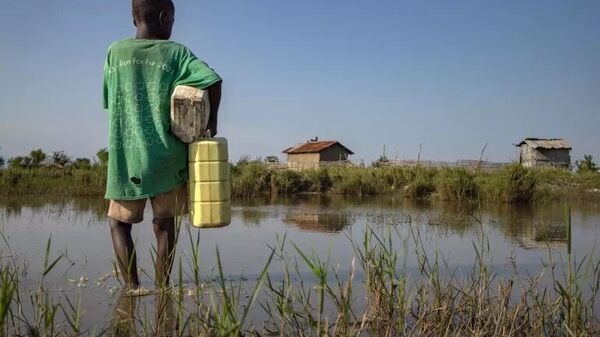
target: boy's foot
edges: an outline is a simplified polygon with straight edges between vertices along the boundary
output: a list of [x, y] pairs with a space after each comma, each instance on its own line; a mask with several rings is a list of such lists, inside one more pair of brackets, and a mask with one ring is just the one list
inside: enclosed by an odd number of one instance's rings
[[133, 297], [145, 296], [150, 295], [156, 293], [156, 291], [155, 290], [151, 290], [141, 286], [135, 286], [137, 287], [132, 287], [126, 290], [127, 297], [128, 296]]

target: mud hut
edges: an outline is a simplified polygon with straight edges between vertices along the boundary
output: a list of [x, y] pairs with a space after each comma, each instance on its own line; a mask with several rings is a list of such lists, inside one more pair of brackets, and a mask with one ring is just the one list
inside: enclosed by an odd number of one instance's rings
[[348, 157], [354, 153], [349, 149], [337, 141], [319, 141], [315, 139], [286, 149], [281, 152], [287, 154], [288, 164], [289, 168], [299, 169], [316, 168], [325, 164], [335, 163], [344, 164], [349, 164]]
[[570, 151], [572, 148], [565, 140], [560, 139], [527, 138], [515, 145], [520, 148], [519, 162], [524, 166], [528, 167], [545, 166], [550, 166], [567, 169], [571, 167]]

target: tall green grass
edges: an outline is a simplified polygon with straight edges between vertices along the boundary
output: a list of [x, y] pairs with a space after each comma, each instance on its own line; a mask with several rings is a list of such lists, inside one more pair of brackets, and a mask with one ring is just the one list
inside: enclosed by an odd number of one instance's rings
[[[304, 193], [320, 193], [359, 196], [394, 194], [410, 199], [423, 200], [436, 199], [461, 202], [480, 201], [515, 203], [529, 203], [554, 199], [559, 200], [567, 198], [600, 200], [600, 173], [595, 172], [575, 173], [559, 169], [547, 168], [533, 169], [514, 164], [497, 171], [474, 171], [456, 168], [396, 167], [392, 166], [368, 167], [335, 166], [299, 171], [284, 169], [270, 169], [267, 165], [257, 162], [243, 162], [236, 165], [231, 164], [231, 190], [234, 197], [241, 198]], [[63, 168], [51, 167], [11, 168], [0, 170], [0, 196], [31, 195], [49, 195], [100, 196], [104, 195], [106, 168], [102, 166], [92, 166], [85, 168], [77, 168], [69, 166]]]
[[[313, 252], [304, 251], [293, 243], [290, 251], [285, 235], [272, 247], [256, 279], [233, 281], [223, 271], [221, 252], [217, 250], [216, 279], [201, 280], [199, 276], [199, 236], [188, 229], [192, 250], [187, 270], [192, 274], [191, 283], [183, 283], [185, 271], [181, 259], [177, 269], [177, 286], [173, 290], [165, 289], [157, 294], [154, 320], [146, 316], [145, 310], [136, 309], [133, 300], [119, 300], [111, 326], [98, 329], [100, 335], [114, 335], [118, 332], [134, 335], [187, 336], [390, 336], [597, 336], [600, 332], [600, 318], [594, 310], [600, 287], [600, 263], [593, 251], [577, 257], [572, 252], [570, 214], [568, 208], [565, 212], [565, 229], [569, 237], [565, 263], [548, 263], [536, 274], [520, 275], [513, 259], [513, 274], [500, 276], [494, 273], [492, 252], [482, 225], [480, 238], [473, 242], [473, 265], [459, 273], [438, 253], [426, 253], [418, 227], [411, 230], [413, 253], [418, 262], [416, 271], [410, 273], [401, 265], [400, 252], [395, 246], [394, 229], [381, 232], [368, 228], [358, 240], [348, 237], [354, 250], [354, 256], [346, 272], [342, 273], [338, 264]], [[43, 279], [60, 265], [61, 257], [53, 257], [49, 239], [38, 288], [29, 291], [20, 287], [20, 268], [14, 260], [2, 259], [0, 271], [0, 336], [72, 336], [95, 335], [94, 331], [82, 330], [82, 323], [86, 318], [80, 298], [59, 300], [52, 296]], [[28, 296], [33, 310], [28, 314], [22, 309]], [[547, 273], [552, 280], [549, 287], [543, 278]]]

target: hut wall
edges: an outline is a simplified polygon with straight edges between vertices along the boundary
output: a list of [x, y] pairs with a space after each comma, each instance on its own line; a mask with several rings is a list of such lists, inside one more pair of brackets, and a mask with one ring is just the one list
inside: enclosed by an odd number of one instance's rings
[[300, 169], [315, 168], [319, 166], [319, 153], [303, 153], [299, 154], [288, 154], [288, 166], [293, 169]]
[[547, 157], [548, 162], [555, 166], [569, 168], [571, 163], [570, 154], [569, 149], [539, 149], [538, 153], [539, 151], [546, 159]]
[[328, 148], [320, 152], [320, 161], [334, 161], [347, 160], [348, 156], [348, 154], [341, 146], [337, 145]]
[[568, 168], [570, 167], [570, 149], [544, 149], [540, 148], [536, 149], [526, 145], [521, 146], [520, 160], [523, 165], [527, 167], [542, 166], [554, 166]]

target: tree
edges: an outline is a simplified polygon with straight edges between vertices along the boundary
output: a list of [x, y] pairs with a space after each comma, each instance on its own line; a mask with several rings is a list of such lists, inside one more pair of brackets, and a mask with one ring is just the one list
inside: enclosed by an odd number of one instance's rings
[[5, 160], [1, 155], [0, 157], [0, 168], [3, 168], [5, 164]]
[[9, 161], [9, 167], [14, 168], [20, 168], [29, 167], [31, 163], [31, 159], [29, 157], [23, 156], [18, 156], [11, 158]]
[[96, 154], [96, 158], [97, 157], [101, 166], [106, 166], [108, 162], [108, 158], [109, 154], [106, 148], [102, 148], [104, 149], [100, 149]]
[[58, 166], [62, 167], [69, 163], [70, 159], [64, 152], [65, 151], [54, 151], [52, 157], [53, 163]]
[[249, 156], [245, 155], [241, 155], [236, 165], [238, 166], [242, 166], [247, 164], [250, 163], [251, 160]]
[[29, 156], [31, 159], [31, 166], [36, 167], [40, 165], [46, 158], [48, 156], [40, 149], [36, 149], [38, 150], [33, 150], [31, 151]]
[[277, 156], [273, 155], [268, 155], [270, 156], [265, 157], [264, 161], [270, 163], [275, 163], [279, 162], [279, 158]]
[[86, 169], [90, 167], [91, 166], [91, 162], [90, 159], [86, 158], [76, 158], [74, 162], [73, 161], [72, 166], [78, 169]]
[[596, 163], [593, 160], [593, 156], [588, 154], [585, 154], [583, 159], [579, 161], [578, 159], [575, 163], [575, 164], [577, 168], [577, 172], [581, 173], [582, 172], [594, 172], [598, 171], [598, 167]]
[[23, 157], [21, 156], [15, 156], [17, 157], [13, 157], [7, 162], [9, 163], [9, 167], [14, 168], [16, 168], [21, 167], [23, 159]]
[[384, 155], [381, 155], [377, 160], [372, 163], [372, 166], [375, 167], [379, 167], [388, 166], [390, 163], [389, 159]]

